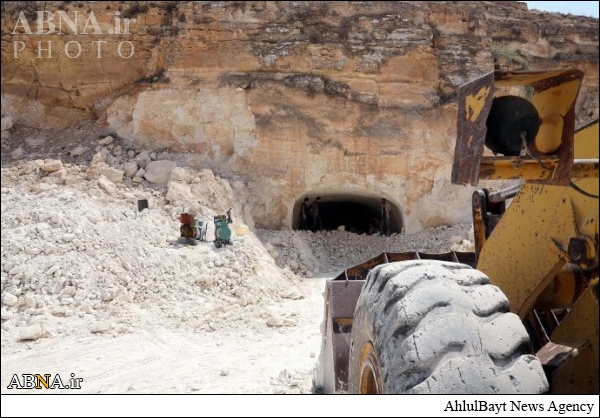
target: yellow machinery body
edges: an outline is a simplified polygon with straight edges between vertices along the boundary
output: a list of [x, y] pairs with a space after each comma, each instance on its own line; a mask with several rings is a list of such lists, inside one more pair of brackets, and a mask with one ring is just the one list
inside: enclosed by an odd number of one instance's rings
[[[479, 180], [500, 180], [511, 185], [500, 189], [485, 188], [474, 191], [472, 204], [475, 252], [465, 253], [427, 254], [419, 252], [383, 253], [345, 271], [326, 284], [322, 356], [323, 384], [325, 392], [343, 392], [348, 390], [351, 337], [357, 304], [369, 273], [378, 265], [401, 261], [431, 259], [466, 264], [481, 271], [507, 296], [511, 311], [520, 317], [530, 337], [531, 352], [538, 357], [548, 380], [550, 394], [599, 394], [598, 278], [599, 260], [598, 195], [599, 191], [598, 146], [598, 120], [579, 129], [575, 129], [575, 105], [583, 76], [579, 69], [524, 72], [491, 72], [458, 88], [457, 138], [451, 180], [453, 184], [478, 186]], [[530, 144], [523, 143], [526, 155], [494, 155], [484, 147], [494, 98], [505, 95], [520, 96], [534, 105], [540, 126]], [[366, 393], [380, 393], [379, 385], [368, 386]], [[490, 126], [503, 126], [504, 120], [496, 120]]]
[[[534, 349], [545, 368], [552, 393], [599, 394], [598, 275], [598, 192], [598, 120], [580, 129], [574, 130], [574, 107], [583, 74], [577, 70], [556, 71], [512, 73], [490, 73], [459, 90], [458, 135], [452, 177], [454, 183], [476, 185], [479, 179], [494, 180], [515, 180], [515, 185], [506, 189], [508, 193], [487, 189], [477, 191], [473, 198], [473, 215], [477, 269], [485, 273], [507, 296], [512, 311], [520, 316], [529, 332]], [[535, 140], [536, 158], [527, 158], [484, 155], [483, 143], [487, 116], [493, 96], [504, 90], [514, 89], [525, 86], [534, 94], [529, 98], [540, 114], [541, 126]]]

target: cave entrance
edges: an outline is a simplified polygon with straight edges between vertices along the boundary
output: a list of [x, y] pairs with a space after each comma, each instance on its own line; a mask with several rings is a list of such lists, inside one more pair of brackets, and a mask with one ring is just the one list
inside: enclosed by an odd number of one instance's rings
[[[357, 233], [365, 233], [369, 234], [371, 231], [371, 224], [374, 218], [380, 219], [381, 213], [381, 200], [382, 196], [369, 196], [347, 193], [329, 194], [324, 193], [320, 194], [306, 194], [296, 199], [293, 210], [292, 229], [296, 230], [300, 229], [300, 208], [305, 197], [309, 198], [309, 204], [313, 203], [317, 196], [321, 196], [319, 208], [319, 213], [321, 218], [323, 230], [336, 230], [343, 225], [346, 231]], [[401, 232], [403, 225], [401, 209], [394, 202], [388, 198], [388, 200], [391, 205], [391, 229], [392, 233], [397, 233]], [[311, 226], [311, 222], [309, 218], [309, 230]]]

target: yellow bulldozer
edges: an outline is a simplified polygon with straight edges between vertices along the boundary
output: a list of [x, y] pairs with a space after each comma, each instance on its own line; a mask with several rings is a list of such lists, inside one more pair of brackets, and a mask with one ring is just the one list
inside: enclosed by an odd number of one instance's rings
[[384, 253], [346, 270], [326, 284], [319, 375], [314, 383], [326, 393], [489, 394], [599, 394], [598, 274], [599, 268], [598, 199], [599, 120], [575, 129], [575, 106], [584, 74], [578, 69], [549, 71], [491, 72], [458, 88], [457, 138], [451, 179], [454, 184], [477, 186], [482, 179], [491, 184], [503, 183], [502, 188], [483, 188], [473, 192], [472, 205], [475, 251], [429, 254], [420, 252]]

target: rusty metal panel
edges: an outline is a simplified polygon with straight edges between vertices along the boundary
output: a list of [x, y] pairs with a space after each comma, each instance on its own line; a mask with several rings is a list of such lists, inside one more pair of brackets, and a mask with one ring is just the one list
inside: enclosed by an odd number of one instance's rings
[[402, 253], [387, 253], [387, 257], [389, 261], [390, 262], [394, 262], [412, 260], [418, 259], [420, 258], [417, 252], [406, 252]]
[[364, 280], [351, 280], [338, 281], [332, 280], [327, 283], [327, 296], [328, 316], [327, 321], [328, 325], [326, 337], [331, 341], [331, 347], [333, 358], [333, 372], [335, 384], [335, 391], [337, 392], [346, 390], [348, 379], [348, 374], [350, 347], [350, 339], [355, 308], [359, 297], [365, 282]]
[[457, 135], [451, 178], [452, 184], [465, 184], [478, 185], [479, 164], [482, 156], [487, 129], [486, 120], [490, 110], [493, 98], [494, 73], [492, 72], [459, 87], [458, 94]]
[[476, 263], [476, 254], [473, 252], [459, 252], [455, 251], [454, 253], [459, 262], [470, 266], [475, 269]]
[[386, 253], [389, 262], [405, 261], [419, 259], [432, 259], [444, 261], [456, 262], [466, 264], [472, 267], [475, 267], [475, 253], [471, 252], [450, 252], [439, 254], [432, 254], [420, 252], [404, 252], [402, 253]]
[[585, 341], [578, 341], [568, 342], [568, 345], [554, 343], [550, 341], [543, 346], [536, 354], [540, 361], [542, 366], [550, 368], [557, 368], [569, 358], [577, 355], [579, 351], [586, 343]]
[[400, 253], [388, 252], [382, 253], [358, 265], [349, 268], [338, 275], [332, 281], [348, 281], [365, 280], [369, 272], [375, 267], [381, 264], [411, 260], [424, 259], [435, 259], [445, 261], [458, 262], [466, 264], [474, 268], [475, 265], [475, 254], [472, 252], [451, 252], [439, 254], [431, 254], [413, 251]]
[[357, 301], [365, 282], [364, 280], [356, 280], [352, 281], [330, 281], [331, 291], [331, 315], [334, 321], [341, 318], [353, 318]]
[[454, 252], [441, 253], [437, 254], [429, 253], [423, 253], [419, 252], [419, 257], [420, 259], [431, 260], [436, 260], [452, 262], [458, 262], [458, 260]]
[[347, 391], [348, 384], [349, 368], [350, 346], [350, 340], [351, 334], [349, 333], [333, 334], [332, 338], [333, 344], [335, 375], [335, 391], [338, 393]]
[[344, 280], [348, 280], [348, 278], [345, 270], [342, 272], [337, 276], [332, 280], [339, 281]]
[[388, 261], [386, 257], [385, 253], [381, 253], [381, 254], [366, 261], [356, 266], [350, 268], [346, 270], [346, 273], [348, 280], [364, 280], [371, 269], [377, 265], [386, 263]]

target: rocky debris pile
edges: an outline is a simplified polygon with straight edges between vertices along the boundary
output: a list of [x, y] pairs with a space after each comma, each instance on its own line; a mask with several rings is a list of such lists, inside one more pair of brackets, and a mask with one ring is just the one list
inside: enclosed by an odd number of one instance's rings
[[[174, 169], [169, 184], [195, 188], [191, 195], [207, 201], [180, 201], [177, 187], [153, 188], [144, 183], [131, 182], [132, 187], [106, 175], [90, 176], [94, 163], [87, 167], [63, 163], [59, 160], [48, 159], [31, 161], [22, 160], [2, 170], [2, 248], [1, 284], [2, 290], [2, 340], [27, 340], [56, 334], [87, 333], [127, 333], [138, 327], [168, 322], [172, 327], [185, 326], [194, 329], [211, 330], [240, 326], [246, 328], [290, 325], [264, 307], [283, 298], [293, 299], [299, 293], [295, 290], [300, 278], [279, 269], [254, 235], [233, 236], [232, 245], [217, 250], [210, 240], [193, 247], [179, 244], [179, 215], [182, 203], [196, 210], [207, 222], [223, 208], [231, 205], [231, 189], [223, 186], [224, 180], [216, 178], [208, 169], [193, 175], [182, 169]], [[137, 203], [140, 198], [148, 200], [148, 209], [138, 212]]]
[[321, 273], [333, 273], [340, 272], [352, 266], [363, 262], [383, 252], [397, 252], [416, 251], [428, 253], [444, 253], [450, 251], [473, 251], [472, 224], [459, 224], [459, 225], [428, 228], [413, 234], [394, 234], [387, 236], [360, 234], [340, 230], [332, 231], [319, 231], [315, 233], [308, 231], [274, 230], [258, 230], [257, 234], [265, 244], [267, 250], [279, 267], [286, 269], [305, 277], [312, 277]]
[[[461, 245], [469, 245], [469, 225], [435, 228], [411, 235], [395, 234], [389, 237], [359, 235], [344, 231], [327, 231], [257, 230], [254, 235], [251, 218], [244, 216], [248, 198], [236, 183], [218, 177], [209, 169], [194, 170], [181, 167], [172, 155], [136, 150], [121, 145], [111, 136], [102, 136], [94, 145], [94, 151], [76, 144], [61, 155], [28, 150], [11, 156], [11, 162], [2, 167], [2, 242], [1, 247], [2, 343], [59, 335], [86, 333], [114, 334], [134, 332], [136, 328], [160, 326], [208, 331], [297, 326], [297, 318], [276, 308], [282, 300], [296, 300], [304, 297], [298, 286], [302, 278], [330, 276], [385, 251], [408, 251], [445, 252]], [[184, 211], [194, 213], [208, 224], [206, 241], [190, 247], [181, 243], [178, 216]], [[224, 214], [233, 207], [232, 244], [221, 248], [214, 247], [214, 216]], [[147, 201], [147, 208], [138, 210], [140, 200]]]

